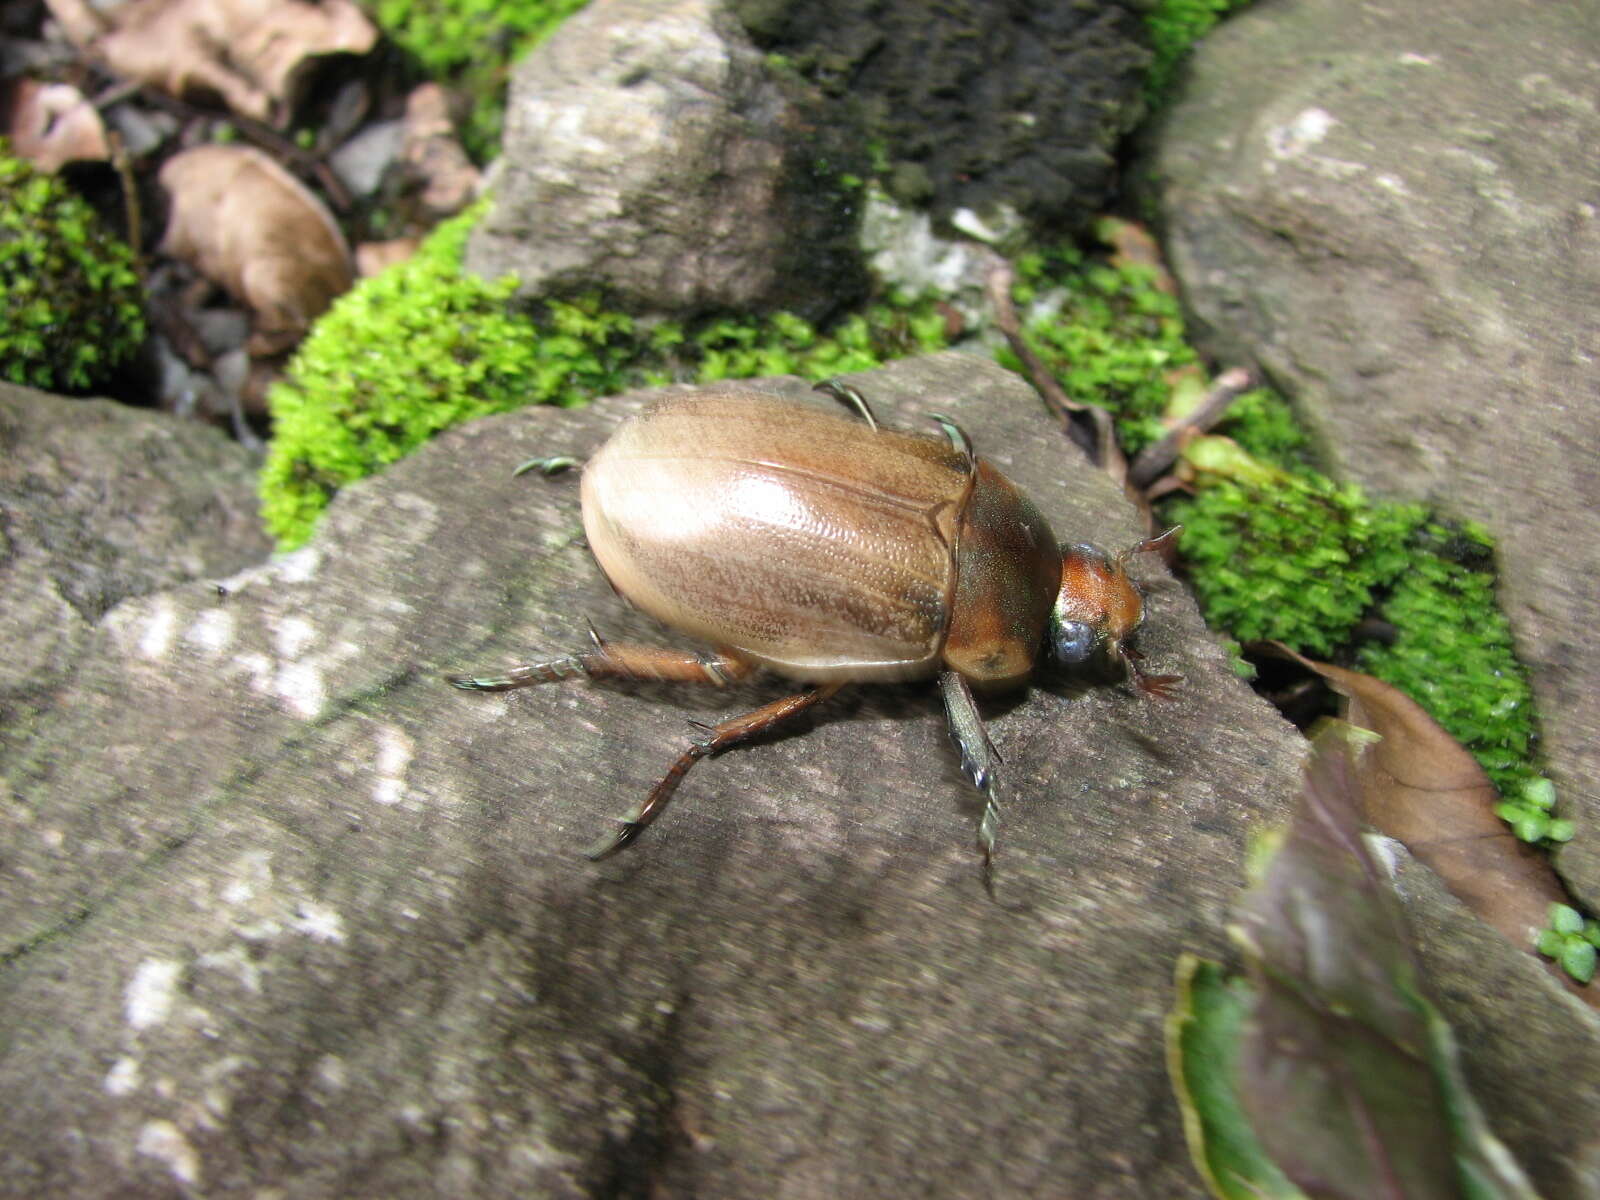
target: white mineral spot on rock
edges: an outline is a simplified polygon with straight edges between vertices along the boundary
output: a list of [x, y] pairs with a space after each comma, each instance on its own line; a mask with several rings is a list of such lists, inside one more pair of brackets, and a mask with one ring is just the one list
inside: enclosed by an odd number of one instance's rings
[[284, 583], [301, 583], [309, 581], [315, 574], [320, 564], [320, 552], [312, 547], [305, 547], [286, 556], [275, 563], [278, 578]]
[[379, 725], [376, 731], [377, 751], [374, 765], [376, 773], [372, 794], [378, 804], [391, 805], [398, 803], [405, 793], [405, 775], [414, 753], [414, 744], [405, 732], [391, 724]]
[[344, 1062], [338, 1055], [328, 1054], [318, 1059], [314, 1067], [314, 1076], [317, 1082], [331, 1090], [342, 1090], [348, 1083], [348, 1072]]
[[[202, 1100], [208, 1114], [216, 1118], [225, 1119], [231, 1109], [232, 1097], [229, 1077], [249, 1065], [249, 1060], [240, 1055], [232, 1054], [218, 1059], [207, 1065], [200, 1074], [206, 1085], [202, 1091]], [[207, 1122], [213, 1128], [217, 1128], [216, 1124]]]
[[1399, 62], [1409, 65], [1420, 65], [1431, 66], [1436, 64], [1436, 58], [1425, 54], [1414, 52], [1403, 52], [1398, 57]]
[[1374, 176], [1374, 181], [1385, 190], [1398, 195], [1407, 196], [1411, 193], [1402, 180], [1392, 174], [1380, 173]]
[[139, 1088], [139, 1062], [130, 1056], [120, 1056], [105, 1075], [103, 1084], [104, 1090], [110, 1095], [119, 1097], [127, 1095]]
[[235, 665], [249, 675], [251, 688], [258, 692], [267, 692], [272, 678], [272, 663], [265, 655], [253, 652], [237, 655], [234, 660]]
[[311, 901], [301, 901], [297, 906], [297, 916], [291, 923], [292, 930], [318, 941], [339, 943], [345, 940], [342, 919], [333, 908]]
[[253, 993], [261, 993], [263, 969], [262, 964], [243, 946], [234, 946], [225, 950], [205, 953], [196, 959], [197, 967], [221, 972], [237, 980], [242, 987]]
[[298, 659], [303, 652], [316, 638], [316, 631], [314, 626], [303, 617], [289, 616], [281, 621], [276, 632], [276, 648], [281, 657], [292, 660]]
[[137, 1143], [138, 1152], [161, 1161], [178, 1181], [191, 1187], [198, 1184], [200, 1177], [200, 1165], [197, 1153], [176, 1125], [167, 1120], [155, 1120], [146, 1123], [140, 1130]]
[[1270, 128], [1266, 134], [1270, 151], [1275, 158], [1287, 159], [1299, 156], [1324, 139], [1329, 131], [1338, 121], [1324, 109], [1313, 107], [1302, 111], [1286, 124]]
[[298, 714], [307, 718], [313, 717], [320, 713], [326, 701], [326, 689], [321, 668], [312, 664], [291, 662], [283, 665], [278, 671], [275, 683], [276, 693]]
[[39, 830], [39, 837], [44, 846], [52, 851], [61, 849], [65, 841], [65, 836], [63, 831], [55, 827], [47, 827]]
[[127, 1022], [134, 1030], [145, 1030], [165, 1020], [170, 1013], [176, 997], [177, 986], [183, 970], [183, 964], [174, 960], [147, 958], [140, 962], [124, 991], [124, 1009]]
[[951, 215], [949, 224], [957, 230], [979, 241], [992, 244], [1002, 239], [1000, 231], [991, 227], [973, 210], [964, 207], [956, 209]]
[[241, 905], [252, 899], [261, 891], [270, 887], [273, 876], [271, 865], [272, 854], [264, 850], [254, 850], [241, 855], [233, 865], [231, 878], [221, 887], [220, 896], [227, 905]]
[[196, 649], [210, 655], [220, 654], [232, 641], [234, 634], [234, 617], [226, 608], [216, 607], [204, 611], [191, 624], [184, 634], [184, 641]]
[[175, 611], [170, 601], [163, 598], [156, 603], [145, 628], [138, 641], [138, 651], [145, 658], [155, 660], [163, 658], [170, 648], [177, 620]]

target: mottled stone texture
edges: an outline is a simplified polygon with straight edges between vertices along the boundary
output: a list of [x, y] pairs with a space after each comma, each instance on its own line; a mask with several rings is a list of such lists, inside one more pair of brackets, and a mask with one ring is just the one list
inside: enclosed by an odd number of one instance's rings
[[[998, 901], [985, 898], [973, 844], [979, 803], [960, 778], [931, 686], [861, 689], [841, 695], [802, 729], [699, 765], [663, 818], [622, 855], [596, 866], [580, 854], [661, 772], [692, 732], [685, 719], [711, 720], [783, 693], [781, 681], [722, 692], [666, 687], [547, 686], [498, 697], [455, 692], [440, 676], [582, 645], [588, 616], [609, 636], [665, 639], [609, 592], [580, 543], [576, 481], [510, 475], [531, 454], [590, 450], [646, 397], [632, 394], [579, 411], [530, 410], [466, 425], [337, 498], [317, 539], [296, 554], [229, 578], [227, 599], [198, 582], [123, 600], [96, 623], [72, 673], [4, 768], [5, 855], [0, 861], [1, 1195], [519, 1196], [1199, 1196], [1164, 1073], [1160, 1026], [1180, 949], [1219, 954], [1250, 826], [1282, 816], [1295, 783], [1300, 739], [1238, 680], [1182, 590], [1148, 559], [1150, 669], [1185, 675], [1183, 700], [1155, 705], [1118, 688], [1021, 694], [985, 704], [1004, 763]], [[906, 424], [942, 410], [1037, 500], [1061, 537], [1124, 545], [1141, 534], [1131, 509], [1058, 433], [1025, 386], [990, 363], [948, 353], [856, 379], [886, 417]]]
[[0, 382], [0, 617], [4, 631], [0, 665], [0, 735], [26, 720], [24, 714], [74, 664], [98, 622], [119, 602], [191, 580], [222, 576], [265, 558], [271, 546], [257, 518], [253, 465], [243, 448], [203, 425], [100, 400], [67, 399]]
[[1336, 467], [1380, 494], [1436, 501], [1447, 514], [1483, 521], [1499, 540], [1503, 600], [1533, 682], [1562, 813], [1579, 819], [1579, 835], [1557, 855], [1560, 870], [1589, 907], [1600, 907], [1600, 788], [1600, 479], [1593, 450], [1600, 442], [1600, 118], [1600, 8], [1519, 0], [1460, 0], [1448, 5], [1354, 5], [1338, 0], [1279, 0], [1247, 10], [1201, 44], [1181, 102], [1160, 131], [1150, 167], [1174, 268], [1213, 350], [1226, 361], [1256, 361], [1298, 402]]
[[854, 246], [855, 212], [842, 175], [865, 166], [847, 131], [807, 117], [770, 77], [760, 54], [715, 0], [609, 0], [580, 11], [519, 65], [512, 84], [503, 152], [493, 179], [494, 208], [472, 235], [466, 258], [468, 268], [490, 277], [514, 271], [528, 296], [602, 290], [629, 308], [671, 313], [720, 308], [786, 308], [816, 319], [865, 292], [866, 279]]

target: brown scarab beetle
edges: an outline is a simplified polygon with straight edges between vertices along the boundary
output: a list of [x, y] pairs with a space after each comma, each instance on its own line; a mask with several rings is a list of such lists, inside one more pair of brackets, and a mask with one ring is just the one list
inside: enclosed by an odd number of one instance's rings
[[1125, 570], [1130, 555], [1162, 546], [1175, 529], [1114, 557], [1089, 544], [1058, 546], [1046, 521], [1009, 480], [974, 453], [964, 433], [943, 417], [944, 438], [880, 429], [859, 393], [831, 382], [820, 387], [857, 407], [862, 419], [756, 391], [699, 391], [660, 399], [620, 427], [582, 471], [582, 515], [589, 546], [615, 591], [660, 622], [718, 648], [709, 654], [612, 643], [591, 632], [593, 648], [486, 677], [453, 675], [449, 682], [467, 690], [498, 691], [579, 676], [727, 684], [761, 668], [815, 686], [703, 730], [617, 830], [589, 853], [597, 859], [622, 848], [658, 815], [696, 760], [770, 730], [831, 696], [847, 683], [937, 678], [964, 772], [987, 800], [978, 839], [988, 865], [999, 815], [993, 791], [997, 758], [971, 693], [1022, 687], [1037, 668], [1065, 673], [1121, 669], [1147, 695], [1168, 697], [1177, 676], [1146, 676], [1131, 641], [1143, 619], [1143, 599]]

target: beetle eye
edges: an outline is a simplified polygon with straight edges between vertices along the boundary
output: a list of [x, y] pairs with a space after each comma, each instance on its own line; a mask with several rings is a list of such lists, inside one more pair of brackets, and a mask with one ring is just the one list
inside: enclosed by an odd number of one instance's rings
[[1065, 667], [1083, 664], [1089, 660], [1095, 646], [1095, 632], [1090, 624], [1079, 621], [1063, 621], [1055, 624], [1051, 636], [1052, 657], [1057, 665]]

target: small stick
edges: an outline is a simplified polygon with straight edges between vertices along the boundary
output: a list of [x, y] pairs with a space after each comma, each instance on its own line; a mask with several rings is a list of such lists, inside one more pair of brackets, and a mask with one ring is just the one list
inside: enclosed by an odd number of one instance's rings
[[1074, 440], [1079, 440], [1075, 415], [1087, 417], [1094, 429], [1094, 444], [1087, 447], [1100, 465], [1121, 484], [1127, 478], [1125, 461], [1116, 443], [1110, 414], [1104, 408], [1071, 400], [1043, 362], [1025, 340], [1011, 296], [1011, 289], [1015, 276], [1010, 263], [996, 255], [985, 282], [996, 324], [1023, 365], [1026, 376], [1062, 426]]
[[1189, 439], [1210, 429], [1221, 419], [1234, 400], [1254, 384], [1250, 371], [1243, 368], [1230, 368], [1215, 380], [1201, 404], [1163, 437], [1140, 452], [1128, 469], [1128, 482], [1135, 487], [1144, 490], [1171, 467]]
[[137, 187], [128, 153], [121, 135], [114, 130], [107, 133], [111, 162], [118, 175], [122, 187], [127, 228], [127, 241], [141, 277], [146, 273], [141, 244], [141, 212]]

